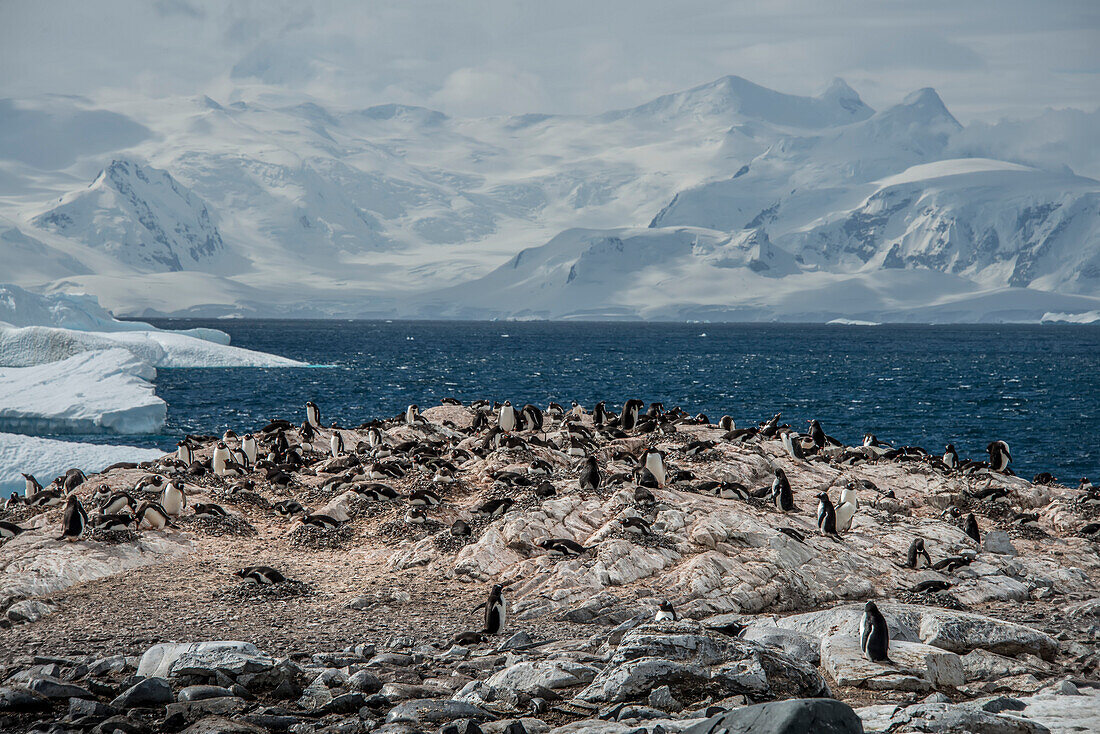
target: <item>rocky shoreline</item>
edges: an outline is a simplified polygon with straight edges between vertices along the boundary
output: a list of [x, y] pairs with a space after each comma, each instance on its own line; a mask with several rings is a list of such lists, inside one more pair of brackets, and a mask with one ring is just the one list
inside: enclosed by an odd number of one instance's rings
[[[127, 491], [138, 501], [158, 501], [148, 477], [182, 480], [188, 503], [165, 529], [88, 530], [75, 542], [60, 541], [62, 508], [10, 503], [0, 517], [26, 530], [0, 545], [0, 731], [101, 732], [542, 732], [909, 731], [1069, 732], [1100, 729], [1100, 558], [1096, 529], [1100, 495], [1086, 486], [1037, 483], [975, 463], [951, 469], [936, 456], [884, 447], [834, 445], [769, 424], [731, 431], [673, 409], [628, 427], [615, 416], [541, 414], [502, 431], [500, 405], [447, 405], [357, 427], [304, 428], [277, 421], [256, 432], [260, 461], [238, 476], [210, 471], [217, 443], [240, 447], [240, 438], [192, 437], [193, 463], [174, 456], [89, 477], [73, 491], [91, 515], [110, 492]], [[890, 627], [890, 663], [871, 663], [860, 653], [859, 622], [866, 599], [875, 599]], [[839, 506], [846, 487], [860, 500], [850, 528], [835, 536], [819, 533], [815, 509], [823, 491]], [[455, 637], [482, 629], [480, 605], [493, 583], [504, 585], [510, 611], [505, 629], [478, 642]], [[232, 574], [247, 565], [275, 567], [288, 582], [254, 585]], [[778, 469], [788, 479], [796, 509], [783, 513], [769, 497]], [[276, 512], [289, 499], [336, 523], [320, 527]], [[923, 539], [933, 567], [908, 568], [907, 553], [915, 538]], [[596, 457], [599, 486], [582, 486], [584, 456]], [[577, 555], [548, 552], [548, 539], [573, 540]], [[662, 455], [661, 478], [642, 468], [653, 449]], [[655, 621], [659, 603], [669, 601], [679, 619]], [[217, 504], [227, 516], [194, 513], [198, 503]], [[963, 521], [973, 513], [981, 539], [966, 534]], [[411, 511], [410, 498], [426, 498], [423, 519]], [[345, 448], [332, 456], [334, 432]]]

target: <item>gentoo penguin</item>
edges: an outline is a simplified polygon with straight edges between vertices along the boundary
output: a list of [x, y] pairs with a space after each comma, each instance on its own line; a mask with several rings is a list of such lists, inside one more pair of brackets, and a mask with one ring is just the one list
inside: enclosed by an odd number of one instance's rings
[[599, 401], [594, 407], [592, 414], [593, 416], [593, 424], [596, 426], [601, 426], [608, 422], [609, 418], [606, 408], [606, 401]]
[[170, 516], [178, 516], [186, 505], [186, 495], [183, 483], [177, 479], [168, 483], [162, 493], [160, 504]]
[[544, 538], [536, 541], [536, 545], [548, 551], [548, 552], [565, 556], [576, 556], [582, 554], [588, 550], [586, 547], [570, 539], [562, 538]]
[[4, 504], [5, 509], [11, 510], [16, 508], [20, 505], [28, 503], [26, 499], [16, 493], [14, 493], [8, 497]]
[[152, 529], [161, 529], [169, 525], [170, 519], [166, 510], [159, 503], [145, 502], [140, 506], [135, 515], [135, 519], [139, 528], [144, 527], [148, 527]]
[[405, 422], [410, 425], [415, 423], [422, 418], [419, 413], [419, 408], [417, 404], [410, 404], [407, 408], [405, 414]]
[[494, 584], [491, 589], [486, 603], [485, 624], [484, 633], [492, 635], [497, 635], [501, 633], [506, 625], [507, 615], [507, 603], [503, 593], [503, 586], [499, 584]]
[[827, 442], [827, 437], [820, 424], [816, 419], [811, 419], [810, 422], [809, 436], [810, 438], [818, 449], [823, 448]]
[[164, 476], [154, 474], [144, 476], [134, 485], [134, 492], [146, 492], [155, 493], [162, 492], [169, 482]]
[[515, 430], [517, 421], [516, 418], [516, 412], [509, 401], [506, 400], [500, 408], [498, 418], [498, 424], [503, 431], [510, 432]]
[[822, 535], [833, 536], [837, 536], [836, 517], [836, 511], [826, 491], [817, 494], [818, 501], [817, 522], [819, 530]]
[[367, 443], [372, 448], [377, 448], [383, 444], [383, 437], [381, 431], [376, 427], [372, 426], [367, 433]]
[[234, 575], [253, 583], [264, 585], [268, 585], [286, 582], [287, 580], [283, 574], [273, 568], [265, 566], [252, 566], [243, 568], [235, 572]]
[[637, 486], [634, 491], [634, 500], [636, 504], [647, 506], [653, 506], [656, 502], [656, 498], [650, 489], [643, 486]]
[[64, 505], [66, 501], [66, 496], [62, 490], [48, 488], [38, 492], [29, 500], [27, 500], [27, 504], [37, 507], [52, 507]]
[[564, 416], [564, 409], [558, 402], [550, 402], [547, 408], [546, 415], [556, 420], [561, 420]]
[[87, 513], [76, 495], [69, 495], [63, 515], [63, 531], [60, 539], [75, 541], [82, 535], [88, 523]]
[[[314, 450], [313, 443], [316, 433], [313, 427], [308, 421], [304, 421], [299, 430], [299, 446], [302, 451], [310, 451]], [[280, 431], [276, 439], [276, 449], [282, 452], [289, 451], [289, 443], [284, 433]]]
[[219, 441], [214, 450], [212, 456], [212, 469], [215, 475], [222, 476], [226, 474], [227, 466], [231, 459], [229, 450], [224, 441]]
[[735, 429], [736, 427], [734, 419], [728, 415], [724, 415], [720, 420], [718, 425], [722, 430], [726, 431], [730, 431]]
[[1081, 477], [1078, 488], [1079, 491], [1090, 491], [1093, 489], [1093, 485], [1091, 481], [1086, 477]]
[[113, 492], [100, 507], [101, 514], [116, 514], [126, 510], [133, 511], [137, 506], [136, 500], [129, 494], [125, 492]]
[[306, 420], [313, 428], [318, 429], [321, 427], [319, 410], [316, 404], [311, 401], [307, 401], [306, 406]]
[[450, 535], [458, 537], [464, 537], [472, 535], [472, 530], [468, 523], [458, 518], [452, 525], [450, 529]]
[[97, 529], [107, 531], [116, 531], [129, 529], [130, 525], [134, 524], [134, 519], [132, 515], [128, 513], [118, 513], [105, 515], [93, 516], [90, 520], [91, 524]]
[[278, 514], [288, 517], [300, 513], [306, 513], [306, 508], [297, 501], [290, 499], [275, 503], [274, 508]]
[[330, 439], [330, 449], [332, 457], [335, 458], [339, 457], [344, 451], [344, 440], [339, 430], [334, 430]]
[[979, 526], [973, 513], [969, 513], [966, 518], [964, 529], [965, 533], [976, 542], [980, 544], [981, 540]]
[[67, 471], [61, 483], [63, 489], [67, 494], [72, 492], [86, 481], [87, 477], [81, 470], [73, 468]]
[[924, 559], [926, 567], [931, 567], [932, 563], [929, 555], [925, 547], [925, 543], [923, 538], [918, 537], [913, 540], [908, 549], [906, 567], [915, 569], [918, 568], [920, 559]]
[[599, 488], [601, 483], [601, 475], [597, 461], [594, 456], [588, 456], [585, 461], [585, 465], [581, 472], [579, 479], [579, 487], [583, 490], [594, 490]]
[[857, 494], [854, 482], [849, 482], [842, 491], [840, 497], [840, 504], [836, 506], [836, 530], [839, 532], [848, 532], [851, 528], [854, 515], [858, 509], [859, 503]]
[[441, 498], [435, 493], [427, 489], [419, 489], [410, 493], [408, 498], [410, 505], [417, 506], [424, 506], [431, 507], [438, 506], [441, 502]]
[[942, 459], [945, 466], [950, 470], [955, 470], [959, 465], [959, 458], [956, 450], [953, 444], [947, 444]]
[[554, 467], [549, 462], [535, 457], [527, 469], [527, 474], [547, 475], [552, 474]]
[[889, 643], [889, 630], [885, 619], [873, 601], [868, 601], [865, 606], [865, 610], [860, 623], [860, 643], [861, 649], [868, 660], [879, 662], [889, 661], [888, 655]]
[[662, 600], [659, 605], [658, 610], [654, 618], [654, 622], [673, 621], [677, 621], [677, 615], [673, 606], [669, 600]]
[[418, 525], [425, 524], [427, 520], [427, 514], [423, 506], [414, 506], [409, 507], [404, 518], [405, 522], [409, 524], [414, 524]]
[[258, 454], [258, 448], [257, 443], [253, 435], [250, 433], [244, 436], [241, 441], [241, 450], [247, 459], [249, 465], [255, 464]]
[[656, 480], [659, 488], [665, 486], [667, 479], [667, 474], [662, 454], [656, 448], [651, 448], [644, 453], [641, 464], [651, 472]]
[[989, 455], [991, 468], [997, 472], [1004, 473], [1012, 459], [1008, 444], [1003, 441], [999, 440], [988, 443], [987, 450]]
[[196, 503], [193, 508], [194, 514], [197, 516], [218, 516], [222, 517], [229, 516], [225, 509], [218, 505], [213, 503]]
[[782, 468], [776, 468], [770, 498], [775, 505], [777, 509], [786, 512], [795, 510], [795, 508], [792, 491], [788, 480]]
[[552, 482], [548, 480], [544, 480], [534, 489], [534, 493], [537, 497], [545, 499], [546, 498], [556, 496], [556, 490]]
[[34, 476], [30, 474], [23, 473], [22, 475], [25, 480], [25, 498], [30, 499], [34, 497], [34, 495], [43, 490], [42, 486]]
[[5, 521], [0, 521], [0, 539], [10, 539], [27, 530], [23, 528], [13, 523]]
[[493, 518], [505, 514], [515, 502], [510, 498], [501, 498], [487, 501], [474, 510], [475, 513], [484, 518]]
[[637, 425], [640, 412], [642, 407], [644, 407], [644, 402], [637, 399], [630, 399], [625, 402], [620, 417], [620, 427], [625, 431], [633, 431]]
[[177, 458], [185, 467], [191, 465], [195, 461], [194, 449], [186, 439], [185, 439], [177, 443]]
[[324, 529], [330, 529], [339, 527], [340, 522], [331, 516], [320, 514], [305, 513], [300, 519], [301, 523], [315, 526]]
[[642, 518], [638, 517], [627, 517], [619, 520], [626, 532], [637, 535], [649, 536], [653, 534], [649, 523]]
[[532, 404], [526, 404], [522, 409], [521, 414], [523, 418], [525, 430], [532, 431], [542, 431], [544, 421], [542, 411], [536, 406]]
[[801, 447], [801, 441], [796, 442], [792, 437], [794, 434], [790, 431], [784, 431], [781, 435], [781, 441], [785, 449], [790, 457], [797, 460], [803, 460], [805, 457]]

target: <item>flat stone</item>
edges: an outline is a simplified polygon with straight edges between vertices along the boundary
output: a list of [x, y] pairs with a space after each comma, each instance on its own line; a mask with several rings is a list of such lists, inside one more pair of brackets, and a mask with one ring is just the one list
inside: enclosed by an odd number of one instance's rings
[[897, 734], [916, 732], [940, 734], [956, 734], [960, 732], [973, 732], [983, 734], [1050, 734], [1050, 730], [1034, 721], [1009, 714], [991, 713], [971, 704], [922, 703], [906, 707], [891, 704], [865, 707], [855, 710], [868, 731], [887, 731]]
[[863, 723], [850, 706], [837, 700], [816, 698], [812, 699], [792, 699], [748, 706], [709, 718], [684, 730], [685, 734], [863, 734]]
[[971, 613], [944, 610], [938, 613], [923, 615], [920, 625], [920, 638], [924, 643], [962, 654], [978, 648], [1003, 655], [1011, 656], [1023, 653], [1034, 654], [1046, 660], [1053, 660], [1058, 650], [1058, 642], [1051, 636], [1023, 625], [998, 620]]
[[1026, 706], [1020, 715], [1042, 724], [1055, 734], [1076, 734], [1100, 731], [1100, 690], [1093, 688], [1082, 688], [1078, 695], [1058, 695], [1040, 694], [1020, 699]]
[[184, 730], [182, 734], [264, 734], [265, 729], [250, 723], [230, 719], [218, 716], [209, 716], [196, 722]]
[[566, 659], [553, 659], [518, 663], [493, 674], [486, 682], [493, 689], [515, 690], [527, 693], [536, 692], [540, 689], [557, 689], [589, 684], [597, 674], [597, 669], [590, 666], [582, 665]]
[[40, 676], [31, 680], [27, 686], [28, 690], [50, 699], [75, 698], [94, 698], [93, 694], [86, 688], [61, 681], [55, 678], [47, 676]]
[[791, 657], [817, 665], [820, 661], [819, 641], [810, 635], [781, 628], [750, 627], [741, 635], [741, 639], [758, 642], [771, 647], [775, 647]]
[[126, 690], [112, 701], [111, 705], [119, 709], [158, 707], [172, 702], [173, 698], [171, 687], [167, 680], [157, 677], [152, 677], [143, 680]]
[[234, 694], [228, 689], [224, 687], [212, 685], [193, 685], [182, 688], [177, 695], [177, 700], [181, 702], [186, 702], [203, 700], [213, 698], [217, 698], [232, 697]]
[[45, 697], [24, 689], [4, 687], [0, 687], [0, 713], [19, 713], [39, 711], [50, 708], [50, 701]]
[[413, 699], [443, 698], [451, 695], [451, 691], [443, 688], [413, 684], [393, 683], [386, 683], [379, 692], [391, 701], [401, 701]]
[[457, 719], [472, 719], [480, 722], [496, 718], [483, 708], [469, 703], [451, 700], [423, 699], [414, 699], [397, 704], [386, 716], [386, 723], [440, 724]]
[[188, 674], [205, 674], [218, 670], [231, 675], [260, 672], [274, 667], [276, 661], [265, 654], [251, 643], [236, 641], [213, 641], [192, 643], [165, 643], [152, 646], [143, 655], [138, 666], [137, 674], [146, 677], [169, 677]]
[[247, 702], [239, 698], [231, 697], [224, 697], [182, 702], [171, 703], [166, 706], [165, 726], [169, 728], [180, 727], [189, 722], [195, 721], [210, 716], [231, 716], [241, 712], [248, 706]]
[[982, 541], [982, 550], [992, 553], [1011, 556], [1015, 556], [1017, 552], [1008, 533], [1002, 530], [993, 530], [986, 533]]
[[119, 712], [112, 706], [89, 699], [82, 699], [74, 698], [69, 701], [68, 717], [73, 720], [84, 717], [101, 718], [106, 718], [114, 715]]
[[13, 623], [30, 623], [56, 612], [56, 607], [40, 600], [28, 599], [13, 604], [6, 610], [6, 617]]
[[919, 643], [891, 641], [888, 663], [873, 662], [864, 657], [857, 638], [834, 634], [821, 640], [821, 664], [839, 685], [861, 687], [876, 690], [926, 691], [933, 687], [957, 688], [965, 683], [963, 664], [958, 655]]

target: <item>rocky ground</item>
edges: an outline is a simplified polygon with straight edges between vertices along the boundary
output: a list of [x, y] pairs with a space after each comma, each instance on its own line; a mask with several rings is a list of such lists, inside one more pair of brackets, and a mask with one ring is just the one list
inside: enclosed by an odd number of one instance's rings
[[[254, 486], [162, 462], [93, 476], [75, 491], [91, 513], [98, 487], [130, 491], [149, 473], [185, 477], [189, 506], [166, 529], [89, 533], [76, 542], [59, 541], [61, 510], [14, 506], [0, 516], [28, 530], [0, 546], [0, 731], [388, 731], [630, 732], [643, 731], [928, 731], [1063, 732], [1100, 730], [1100, 553], [1089, 526], [1100, 512], [1100, 497], [1075, 486], [1039, 485], [1007, 474], [949, 472], [932, 460], [891, 461], [865, 449], [825, 449], [805, 460], [792, 458], [776, 437], [729, 441], [718, 427], [670, 419], [649, 432], [594, 429], [590, 415], [579, 420], [591, 439], [548, 417], [542, 430], [498, 434], [495, 414], [476, 432], [470, 407], [440, 406], [425, 411], [426, 423], [380, 422], [387, 449], [369, 448], [367, 427], [341, 430], [348, 452], [337, 460], [314, 450], [279, 489], [259, 470], [250, 475]], [[834, 539], [817, 533], [815, 494], [826, 490], [835, 502], [850, 481], [861, 499], [851, 530]], [[869, 663], [858, 649], [858, 623], [865, 599], [876, 599], [890, 626], [891, 663]], [[771, 484], [777, 467], [786, 471], [798, 509], [785, 513], [761, 497], [722, 499], [704, 493], [708, 479], [739, 484], [751, 491]], [[455, 634], [482, 629], [482, 604], [492, 583], [504, 584], [511, 611], [505, 631], [482, 642], [452, 644]], [[648, 446], [664, 451], [671, 478], [650, 503], [636, 500], [631, 465]], [[405, 476], [382, 480], [401, 495], [397, 500], [365, 499], [362, 491], [376, 462], [404, 464]], [[273, 504], [291, 498], [342, 523], [325, 531], [276, 514]], [[421, 526], [405, 522], [409, 492], [427, 487], [443, 498]], [[566, 453], [572, 442], [597, 457], [605, 482], [598, 489], [579, 489], [579, 455]], [[956, 557], [951, 571], [905, 568], [906, 550], [919, 535], [934, 562]], [[275, 567], [291, 581], [270, 587], [244, 583], [231, 572], [252, 564]], [[547, 537], [572, 539], [587, 548], [577, 557], [553, 556], [537, 544]], [[503, 496], [516, 501], [500, 518], [480, 518], [472, 512], [486, 500]], [[195, 517], [190, 509], [198, 502], [216, 502], [231, 514], [226, 520]], [[651, 524], [653, 535], [631, 536], [619, 520], [639, 516]], [[983, 540], [975, 543], [960, 527], [970, 511], [977, 517]], [[653, 621], [658, 603], [668, 599], [681, 621]], [[472, 534], [453, 536], [449, 528], [462, 518]], [[537, 459], [550, 465], [547, 476], [527, 472]], [[534, 491], [545, 478], [556, 490], [551, 498]], [[440, 476], [441, 460], [457, 467], [453, 478]], [[258, 434], [265, 454], [277, 431]], [[197, 456], [208, 461], [214, 444], [206, 441]], [[696, 453], [691, 443], [715, 441]]]

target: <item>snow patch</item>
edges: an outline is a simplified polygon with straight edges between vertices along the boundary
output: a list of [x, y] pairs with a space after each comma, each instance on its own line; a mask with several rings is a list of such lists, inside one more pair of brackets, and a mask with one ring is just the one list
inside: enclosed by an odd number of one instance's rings
[[80, 468], [87, 474], [97, 472], [115, 463], [150, 461], [161, 457], [165, 454], [162, 450], [119, 445], [105, 445], [64, 441], [0, 432], [0, 496], [6, 496], [16, 491], [22, 491], [25, 483], [21, 473], [33, 474], [44, 485], [71, 468]]
[[1100, 310], [1087, 311], [1089, 312], [1077, 313], [1047, 312], [1041, 317], [1040, 321], [1044, 323], [1059, 323], [1090, 324], [1100, 322]]

